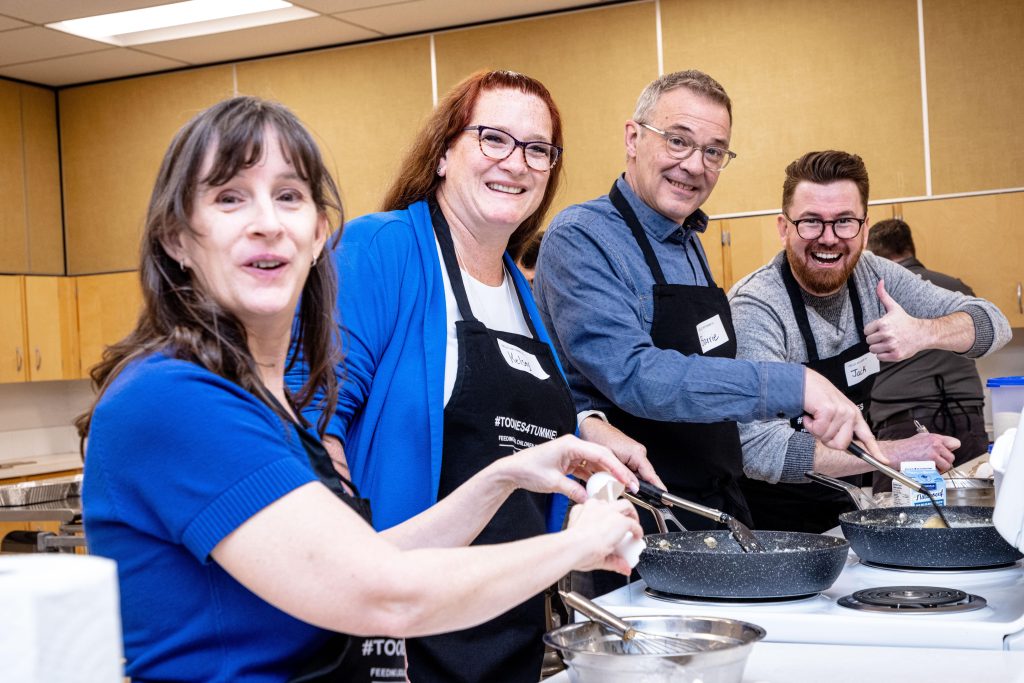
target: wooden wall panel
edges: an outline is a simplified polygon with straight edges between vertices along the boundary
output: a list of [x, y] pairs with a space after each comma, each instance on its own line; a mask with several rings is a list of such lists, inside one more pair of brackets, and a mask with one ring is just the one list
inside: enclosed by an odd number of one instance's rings
[[999, 307], [1014, 327], [1024, 326], [1024, 313], [1017, 289], [1024, 284], [1024, 242], [1021, 238], [1020, 220], [1024, 213], [1024, 193], [1006, 194], [906, 203], [901, 208], [902, 217], [911, 227], [918, 256], [927, 267], [959, 278], [972, 287], [977, 295], [988, 299]]
[[924, 0], [924, 14], [933, 192], [939, 194], [1024, 186], [1024, 150], [1020, 143], [1024, 130], [1024, 8], [1018, 0]]
[[402, 157], [432, 105], [429, 38], [418, 38], [345, 48], [239, 64], [237, 70], [239, 92], [278, 100], [290, 107], [314, 133], [342, 191], [346, 216], [350, 218], [378, 210], [385, 191], [397, 171]]
[[138, 243], [155, 177], [161, 160], [175, 132], [196, 113], [233, 93], [233, 66], [222, 66], [118, 81], [63, 90], [59, 93], [68, 271], [70, 275], [133, 269], [137, 267]]
[[809, 150], [837, 148], [862, 155], [871, 174], [872, 196], [880, 198], [925, 194], [916, 0], [868, 0], [852, 3], [841, 0], [779, 0], [768, 3], [757, 0], [661, 0], [665, 71], [699, 68], [723, 83], [733, 102], [734, 128], [731, 146], [740, 155], [723, 174], [705, 209], [714, 214], [779, 207], [785, 165]]
[[607, 193], [616, 176], [624, 170], [624, 122], [630, 117], [642, 87], [657, 76], [657, 60], [654, 3], [638, 3], [438, 34], [435, 39], [439, 93], [443, 93], [478, 68], [502, 68], [523, 72], [545, 83], [562, 112], [565, 147], [563, 183], [555, 199], [549, 218], [564, 207]]
[[64, 251], [60, 185], [60, 166], [58, 150], [56, 95], [51, 90], [22, 85], [22, 113], [24, 144], [28, 257], [27, 272], [35, 274], [64, 274]]
[[12, 82], [0, 80], [0, 186], [4, 191], [4, 198], [0, 208], [0, 273], [24, 273], [28, 263], [25, 218], [24, 172], [20, 98], [22, 86]]

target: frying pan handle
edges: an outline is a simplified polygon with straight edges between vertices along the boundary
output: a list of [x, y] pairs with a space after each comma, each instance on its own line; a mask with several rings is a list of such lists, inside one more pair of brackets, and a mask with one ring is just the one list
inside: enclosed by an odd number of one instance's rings
[[661, 504], [680, 508], [717, 522], [724, 523], [730, 518], [723, 512], [678, 497], [642, 480], [639, 480], [639, 492], [649, 499], [652, 499]]
[[900, 472], [878, 461], [859, 445], [852, 441], [847, 448], [847, 451], [864, 461], [876, 469], [882, 472], [891, 478], [900, 482], [915, 492], [923, 492], [924, 490], [920, 483], [904, 475]]
[[861, 488], [842, 480], [838, 479], [812, 471], [805, 472], [805, 477], [818, 483], [846, 492], [851, 498], [859, 510], [863, 510], [877, 508], [878, 506], [871, 497], [866, 494]]

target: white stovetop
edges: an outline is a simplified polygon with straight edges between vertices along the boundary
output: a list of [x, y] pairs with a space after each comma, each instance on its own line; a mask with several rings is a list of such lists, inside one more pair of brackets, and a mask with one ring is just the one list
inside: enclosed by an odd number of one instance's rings
[[[1024, 683], [1024, 652], [836, 645], [826, 645], [760, 642], [754, 645], [743, 676], [743, 683], [860, 683], [868, 681], [907, 683], [972, 683], [979, 680], [988, 683]], [[566, 683], [570, 680], [567, 671], [546, 679], [544, 683]]]
[[[767, 629], [766, 642], [875, 646], [933, 647], [987, 650], [1024, 650], [1024, 569], [1019, 564], [1012, 568], [972, 572], [911, 572], [865, 567], [851, 551], [843, 572], [831, 588], [819, 595], [798, 601], [763, 604], [677, 603], [654, 599], [644, 593], [645, 584], [640, 580], [595, 600], [620, 616], [674, 614], [721, 616], [751, 622]], [[984, 597], [989, 605], [979, 610], [961, 613], [927, 614], [879, 614], [848, 609], [837, 604], [839, 598], [865, 588], [896, 585], [948, 587]]]

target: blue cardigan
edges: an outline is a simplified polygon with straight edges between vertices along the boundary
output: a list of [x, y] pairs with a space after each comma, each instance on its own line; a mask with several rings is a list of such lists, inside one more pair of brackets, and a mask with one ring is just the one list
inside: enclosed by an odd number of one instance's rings
[[[384, 530], [420, 513], [436, 502], [440, 478], [443, 440], [443, 389], [446, 347], [446, 317], [444, 287], [428, 205], [422, 200], [404, 210], [367, 215], [348, 223], [334, 256], [339, 275], [338, 309], [345, 354], [344, 362], [338, 368], [340, 388], [338, 405], [326, 432], [342, 440], [355, 485], [371, 500], [375, 528]], [[541, 340], [552, 346], [526, 281], [506, 252], [504, 260]], [[547, 524], [552, 531], [560, 529], [568, 500], [553, 495]], [[321, 415], [313, 408], [305, 413], [314, 425]], [[298, 371], [289, 375], [289, 385], [302, 384]]]

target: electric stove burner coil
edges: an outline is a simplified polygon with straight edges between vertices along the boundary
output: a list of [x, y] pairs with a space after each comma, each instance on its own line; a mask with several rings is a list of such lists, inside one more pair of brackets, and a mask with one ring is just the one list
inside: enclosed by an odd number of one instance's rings
[[923, 586], [888, 586], [857, 591], [838, 600], [838, 604], [844, 607], [865, 611], [908, 614], [917, 613], [940, 613], [973, 611], [985, 607], [988, 602], [983, 598], [957, 589]]

